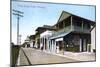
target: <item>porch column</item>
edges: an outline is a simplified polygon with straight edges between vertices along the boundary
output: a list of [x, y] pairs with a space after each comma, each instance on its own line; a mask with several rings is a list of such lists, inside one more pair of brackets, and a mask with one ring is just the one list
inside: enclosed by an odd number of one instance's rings
[[56, 52], [56, 41], [54, 41], [54, 52]]
[[43, 48], [43, 38], [41, 38], [41, 48]]
[[48, 52], [48, 45], [49, 45], [48, 41], [48, 37], [46, 35], [46, 49]]
[[52, 44], [52, 53], [53, 51], [53, 40], [51, 40]]
[[46, 39], [47, 43], [46, 41], [47, 45], [46, 43], [47, 47], [47, 51], [49, 51], [49, 41], [48, 37], [46, 37], [47, 41]]
[[50, 40], [50, 51], [52, 51], [52, 40]]
[[50, 42], [51, 46], [50, 44], [51, 53], [52, 51], [52, 39]]
[[40, 50], [41, 48], [42, 40], [41, 39], [43, 38], [40, 38]]
[[44, 41], [42, 36], [42, 49], [44, 46], [43, 40]]
[[52, 50], [54, 54], [54, 40], [52, 40]]
[[71, 15], [71, 31], [72, 29], [73, 21], [73, 17]]
[[43, 49], [44, 51], [45, 49], [45, 37], [43, 37], [43, 46], [44, 44]]
[[84, 39], [83, 44], [84, 47], [83, 48], [85, 52], [87, 47], [85, 46], [87, 46], [86, 43], [86, 39]]
[[80, 46], [79, 44], [80, 48], [80, 53], [82, 50], [82, 39], [80, 37]]
[[46, 42], [45, 44], [46, 40], [45, 42], [46, 38], [45, 36], [44, 39], [44, 50], [47, 50], [45, 49], [46, 47]]
[[55, 54], [55, 40], [53, 40], [53, 51]]
[[63, 54], [64, 56], [64, 41], [62, 41], [62, 45], [63, 44], [62, 46]]

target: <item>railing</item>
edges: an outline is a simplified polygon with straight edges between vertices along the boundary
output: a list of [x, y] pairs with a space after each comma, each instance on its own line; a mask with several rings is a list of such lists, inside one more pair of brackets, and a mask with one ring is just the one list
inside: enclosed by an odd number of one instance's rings
[[55, 36], [65, 33], [69, 32], [71, 30], [71, 26], [68, 26], [58, 31], [54, 31], [53, 34], [53, 36]]
[[90, 33], [90, 29], [84, 28], [77, 26], [72, 26], [72, 31], [84, 33]]
[[72, 25], [72, 27], [70, 26], [68, 26], [58, 31], [54, 31], [53, 34], [53, 36], [56, 36], [61, 34], [68, 33], [70, 31], [72, 31], [84, 33], [90, 33], [90, 29], [83, 28], [78, 26]]

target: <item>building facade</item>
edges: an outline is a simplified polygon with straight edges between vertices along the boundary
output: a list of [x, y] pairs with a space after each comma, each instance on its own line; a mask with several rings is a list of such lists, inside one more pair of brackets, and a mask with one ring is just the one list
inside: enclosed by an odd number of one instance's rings
[[[44, 35], [46, 30], [54, 30], [52, 26], [49, 26], [49, 25], [44, 25], [45, 26], [39, 27], [36, 29], [36, 34], [35, 34], [35, 46], [36, 46], [36, 48], [40, 49], [42, 45], [41, 45], [41, 43], [44, 43], [44, 42], [41, 42], [42, 40], [40, 40], [40, 39], [42, 35]], [[45, 42], [46, 38], [45, 39], [43, 39]], [[45, 47], [45, 49], [47, 48]], [[43, 32], [44, 32], [44, 33]], [[49, 32], [48, 32], [49, 33]], [[43, 34], [42, 34], [43, 33]], [[41, 36], [40, 35], [41, 35]], [[41, 43], [40, 43], [41, 42]], [[46, 43], [45, 44], [46, 44]]]
[[53, 27], [56, 28], [56, 31], [54, 31], [51, 38], [50, 37], [51, 46], [53, 46], [52, 51], [53, 49], [53, 52], [59, 53], [64, 51], [79, 52], [90, 52], [91, 50], [89, 46], [91, 43], [91, 34], [90, 29], [91, 31], [91, 25], [92, 27], [95, 23], [96, 22], [80, 17], [67, 12], [63, 11], [58, 21]]
[[29, 42], [31, 48], [34, 48], [35, 44], [35, 35], [30, 35], [29, 38], [30, 39]]
[[30, 42], [29, 44], [30, 40], [28, 35], [26, 39], [25, 38], [24, 46], [25, 48], [29, 48], [30, 46]]
[[51, 47], [52, 48], [50, 44], [50, 38], [52, 35], [52, 31], [48, 30], [44, 31], [44, 32], [40, 34], [40, 49], [42, 50], [51, 51]]
[[96, 52], [96, 29], [95, 25], [94, 25], [91, 30], [91, 47], [90, 45], [91, 49], [91, 52]]

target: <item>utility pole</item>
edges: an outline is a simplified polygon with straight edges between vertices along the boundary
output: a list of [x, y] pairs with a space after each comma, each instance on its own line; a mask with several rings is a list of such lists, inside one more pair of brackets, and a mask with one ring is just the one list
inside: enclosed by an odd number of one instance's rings
[[23, 35], [19, 35], [19, 45], [21, 45], [21, 36]]
[[13, 13], [14, 11], [13, 15], [17, 16], [17, 45], [19, 45], [19, 21], [20, 17], [23, 17], [22, 13], [23, 15], [23, 12], [16, 10], [13, 9]]

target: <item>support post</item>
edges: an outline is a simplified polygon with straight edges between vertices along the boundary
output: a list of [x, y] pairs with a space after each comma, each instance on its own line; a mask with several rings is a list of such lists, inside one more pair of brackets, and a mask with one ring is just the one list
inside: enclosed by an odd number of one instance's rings
[[80, 37], [80, 53], [82, 50], [82, 39]]
[[51, 41], [52, 43], [52, 53], [53, 51], [53, 40]]
[[43, 38], [44, 40], [44, 51], [45, 49], [45, 37]]
[[72, 29], [73, 21], [73, 17], [71, 15], [71, 31]]
[[50, 51], [52, 51], [52, 44], [51, 41], [53, 40], [50, 40]]
[[56, 52], [56, 41], [54, 41], [55, 45], [54, 43], [54, 52]]

